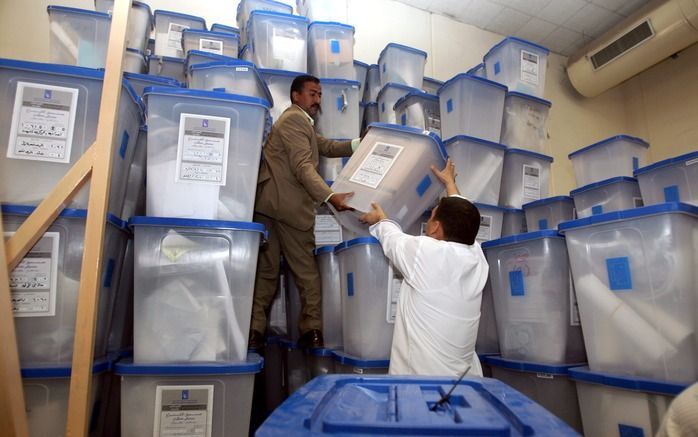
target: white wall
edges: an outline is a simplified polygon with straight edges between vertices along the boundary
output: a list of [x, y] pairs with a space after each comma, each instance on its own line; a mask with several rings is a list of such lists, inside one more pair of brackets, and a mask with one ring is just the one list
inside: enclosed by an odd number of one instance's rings
[[[679, 108], [691, 106], [688, 102], [678, 106], [665, 103], [673, 95], [678, 102], [682, 101], [683, 92], [669, 80], [656, 81], [665, 74], [688, 78], [695, 73], [697, 64], [695, 49], [689, 59], [672, 63], [647, 77], [642, 76], [593, 99], [583, 98], [572, 89], [564, 70], [567, 58], [551, 54], [547, 74], [546, 97], [553, 102], [548, 127], [547, 152], [555, 158], [553, 166], [553, 194], [564, 194], [576, 186], [567, 154], [582, 146], [609, 136], [625, 132], [642, 136], [666, 144], [677, 142], [683, 137], [675, 137], [671, 128], [678, 120], [685, 120], [676, 128], [683, 130], [688, 137], [696, 137], [695, 131], [696, 109], [686, 112]], [[356, 27], [355, 58], [368, 63], [375, 63], [381, 50], [389, 42], [397, 42], [424, 50], [429, 54], [425, 70], [427, 76], [445, 80], [477, 64], [488, 49], [503, 36], [389, 0], [348, 0], [348, 22]], [[49, 3], [92, 9], [93, 0], [0, 0], [0, 56], [40, 61], [48, 60], [48, 23], [46, 7]], [[227, 0], [145, 0], [154, 9], [168, 9], [204, 17], [209, 25], [215, 22], [236, 26], [235, 15], [238, 2]], [[693, 84], [691, 97], [695, 98], [698, 87]], [[295, 0], [283, 0], [289, 4], [295, 4]], [[641, 89], [641, 94], [631, 91], [636, 88]], [[659, 151], [658, 156], [667, 154]], [[663, 110], [655, 110], [656, 105]]]

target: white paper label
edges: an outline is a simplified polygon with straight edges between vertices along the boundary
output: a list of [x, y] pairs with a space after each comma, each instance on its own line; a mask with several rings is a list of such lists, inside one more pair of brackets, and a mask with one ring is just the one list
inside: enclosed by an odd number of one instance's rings
[[538, 200], [540, 199], [540, 169], [536, 167], [527, 165], [523, 165], [523, 196], [525, 199]]
[[492, 216], [484, 215], [480, 215], [480, 225], [477, 236], [476, 235], [476, 240], [481, 241], [489, 241], [491, 238], [491, 232]]
[[182, 24], [171, 22], [168, 27], [167, 42], [167, 47], [175, 49], [179, 52], [183, 52], [182, 41], [182, 34], [183, 30], [191, 28], [190, 26]]
[[364, 159], [358, 168], [351, 177], [350, 181], [375, 189], [384, 178], [397, 159], [404, 147], [380, 142], [376, 142], [370, 152]]
[[539, 57], [537, 54], [533, 53], [523, 50], [521, 50], [521, 81], [529, 83], [535, 85], [539, 85]]
[[316, 215], [314, 229], [315, 241], [317, 246], [326, 245], [336, 245], [343, 241], [342, 238], [342, 230], [340, 225], [333, 215], [329, 214], [323, 214], [321, 215]]
[[400, 291], [403, 281], [402, 275], [390, 265], [389, 270], [389, 289], [387, 294], [386, 317], [386, 323], [395, 324], [395, 321]]
[[571, 274], [570, 275], [569, 295], [570, 303], [570, 326], [580, 326], [580, 318], [577, 300], [573, 282]]
[[192, 385], [190, 386], [156, 386], [155, 415], [153, 433], [154, 437], [211, 437], [213, 398], [214, 385]]
[[640, 197], [633, 197], [633, 203], [634, 207], [638, 208], [639, 207], [643, 207], [644, 205], [643, 199]]
[[223, 55], [223, 41], [206, 39], [202, 38], [199, 41], [199, 50], [201, 51], [213, 53]]
[[274, 28], [273, 32], [272, 43], [273, 58], [276, 65], [269, 68], [274, 68], [286, 70], [295, 70], [292, 68], [298, 62], [297, 60], [306, 52], [307, 48], [305, 40], [299, 38], [294, 34], [293, 29], [289, 30]]
[[176, 182], [208, 184], [209, 185], [225, 185], [226, 179], [228, 157], [230, 118], [181, 113], [180, 117], [177, 161]]
[[45, 161], [60, 163], [70, 163], [70, 158], [79, 89], [24, 82], [18, 82], [15, 97], [7, 154], [7, 158]]
[[[60, 235], [58, 232], [45, 232], [41, 238], [31, 249], [9, 275], [9, 283], [11, 294], [11, 304], [14, 317], [44, 317], [55, 316], [55, 311], [57, 288], [58, 255]], [[4, 235], [8, 237], [14, 234], [14, 232], [5, 232]]]

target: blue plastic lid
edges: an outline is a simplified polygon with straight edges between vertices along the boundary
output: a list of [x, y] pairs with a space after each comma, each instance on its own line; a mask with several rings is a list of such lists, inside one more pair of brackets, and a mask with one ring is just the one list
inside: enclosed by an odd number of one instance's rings
[[380, 67], [376, 64], [370, 64], [369, 66], [369, 70], [373, 69], [377, 69], [376, 70]]
[[379, 240], [373, 237], [359, 237], [353, 239], [342, 242], [335, 246], [334, 247], [334, 252], [337, 253], [345, 249], [358, 245], [380, 245]]
[[314, 21], [309, 24], [308, 28], [309, 32], [310, 30], [313, 26], [327, 26], [345, 28], [343, 29], [351, 30], [354, 34], [355, 30], [354, 26], [337, 22], [329, 21]]
[[363, 360], [349, 355], [339, 350], [332, 351], [335, 361], [343, 364], [361, 368], [388, 368], [389, 366], [390, 360], [388, 359], [381, 360], [379, 359]]
[[137, 216], [129, 218], [128, 227], [141, 226], [179, 227], [195, 228], [220, 229], [242, 231], [251, 231], [261, 233], [266, 239], [267, 233], [263, 224], [252, 222], [242, 222], [234, 221], [214, 220], [179, 218], [153, 217], [143, 216]]
[[[71, 376], [72, 368], [70, 364], [65, 364], [67, 365], [26, 367], [21, 368], [21, 378], [67, 378]], [[96, 360], [93, 365], [92, 372], [94, 374], [98, 374], [109, 370], [111, 364], [109, 360], [103, 359], [101, 360]]]
[[396, 131], [416, 135], [429, 137], [437, 148], [444, 164], [448, 158], [448, 155], [443, 143], [438, 135], [432, 132], [422, 130], [422, 129], [394, 124], [377, 122], [369, 124], [368, 128], [378, 128]]
[[[310, 21], [305, 17], [280, 12], [263, 10], [254, 10], [250, 13], [248, 21], [257, 16], [268, 16], [286, 19], [290, 21], [295, 21], [307, 24]], [[292, 6], [288, 5], [291, 9], [292, 12]]]
[[480, 70], [484, 70], [485, 69], [485, 65], [484, 63], [480, 63], [466, 71], [466, 74], [473, 75]]
[[504, 212], [508, 211], [506, 210], [508, 209], [497, 205], [493, 205], [476, 202], [473, 202], [473, 205], [477, 207], [479, 209], [492, 209]]
[[641, 207], [620, 211], [616, 211], [564, 222], [559, 224], [558, 228], [561, 232], [573, 229], [594, 225], [623, 220], [633, 219], [655, 215], [666, 213], [680, 213], [698, 216], [698, 206], [683, 203], [671, 202]]
[[181, 58], [177, 58], [168, 56], [160, 56], [152, 54], [148, 56], [148, 60], [150, 61], [151, 59], [166, 62], [179, 63], [183, 64], [185, 63], [185, 59]]
[[111, 21], [111, 15], [107, 13], [98, 12], [96, 11], [78, 8], [62, 6], [50, 5], [46, 8], [48, 13], [54, 12], [58, 12], [76, 14], [87, 15], [96, 18], [108, 20]]
[[422, 56], [425, 58], [427, 57], [427, 53], [424, 51], [415, 48], [400, 44], [396, 43], [390, 43], [379, 53], [379, 64], [386, 51], [390, 48], [392, 48], [405, 51]]
[[541, 199], [527, 203], [522, 205], [522, 209], [524, 210], [535, 207], [551, 203], [562, 202], [573, 203], [573, 199], [569, 196], [561, 195], [562, 196], [557, 196]]
[[549, 49], [545, 47], [540, 45], [521, 38], [510, 36], [508, 36], [494, 46], [484, 55], [483, 59], [486, 63], [487, 58], [495, 51], [505, 44], [511, 42], [515, 42], [530, 46], [539, 50], [543, 51], [546, 55], [549, 53]]
[[505, 94], [508, 89], [505, 85], [485, 78], [475, 76], [465, 73], [460, 73], [448, 80], [441, 86], [437, 92], [437, 95], [441, 96], [440, 95], [443, 91], [445, 89], [457, 82], [461, 80], [469, 80], [479, 82], [486, 85], [496, 88], [501, 89]]
[[310, 355], [318, 357], [334, 357], [334, 351], [333, 349], [323, 348], [314, 348], [309, 350]]
[[367, 69], [370, 68], [369, 64], [363, 62], [358, 60], [354, 60], [353, 62], [355, 66], [359, 66]]
[[220, 32], [211, 31], [203, 29], [184, 29], [182, 33], [185, 34], [203, 35], [209, 37], [214, 37], [239, 40], [239, 36], [235, 34]]
[[237, 60], [237, 58], [218, 54], [204, 51], [196, 50], [188, 50], [186, 58], [186, 63], [190, 65], [191, 58], [195, 56], [203, 57], [208, 58], [215, 61], [232, 61]]
[[336, 85], [352, 86], [356, 87], [360, 87], [360, 82], [355, 80], [344, 79], [334, 78], [321, 78], [319, 79], [321, 84]]
[[424, 76], [426, 77], [423, 77], [423, 82], [426, 82], [441, 86], [445, 82], [432, 78], [428, 77]]
[[528, 150], [513, 148], [507, 148], [505, 153], [510, 154], [519, 154], [532, 157], [549, 162], [553, 162], [553, 157], [545, 155], [540, 153], [534, 152]]
[[214, 23], [211, 27], [211, 31], [217, 32], [226, 32], [239, 35], [240, 32], [238, 28], [218, 23]]
[[287, 338], [282, 337], [278, 339], [278, 343], [283, 347], [292, 350], [296, 350], [300, 349], [300, 348], [297, 343]]
[[520, 243], [522, 242], [546, 238], [555, 238], [564, 239], [564, 237], [559, 234], [557, 230], [542, 230], [538, 231], [512, 235], [496, 239], [481, 243], [481, 248], [490, 248], [507, 245]]
[[449, 146], [461, 141], [472, 142], [478, 143], [478, 144], [493, 148], [500, 150], [506, 150], [507, 148], [505, 145], [487, 140], [479, 138], [466, 135], [458, 135], [445, 140], [444, 143], [445, 146]]
[[159, 15], [167, 16], [195, 21], [200, 22], [205, 29], [206, 27], [205, 19], [201, 17], [176, 12], [167, 10], [154, 10], [154, 16], [156, 20]]
[[613, 184], [626, 182], [636, 184], [638, 183], [637, 179], [632, 177], [624, 176], [618, 176], [620, 177], [615, 177], [604, 180], [586, 185], [571, 191], [570, 194], [573, 197], [578, 194]]
[[[36, 208], [36, 206], [9, 204], [2, 204], [1, 209], [2, 213], [8, 215], [29, 216]], [[87, 219], [87, 209], [64, 208], [58, 216], [58, 217]], [[122, 230], [127, 230], [127, 223], [111, 213], [108, 213], [106, 217], [106, 221], [111, 224]]]
[[551, 102], [547, 100], [528, 94], [523, 93], [515, 91], [508, 91], [505, 97], [516, 97], [532, 101], [546, 106], [551, 108]]
[[379, 91], [376, 98], [380, 100], [382, 95], [389, 89], [392, 88], [403, 90], [407, 93], [412, 92], [420, 92], [421, 90], [407, 85], [395, 83], [393, 82], [389, 82], [384, 85]]
[[511, 213], [520, 214], [524, 214], [524, 212], [523, 210], [518, 208], [502, 207], [503, 208], [505, 213]]
[[417, 99], [418, 100], [424, 100], [438, 104], [439, 100], [436, 95], [430, 94], [421, 90], [415, 90], [417, 91], [412, 91], [397, 100], [392, 109], [397, 109], [401, 105], [409, 100]]
[[273, 69], [259, 69], [260, 74], [265, 75], [274, 76], [278, 76], [295, 77], [306, 74], [306, 73], [297, 72], [285, 70]]
[[635, 176], [649, 172], [668, 166], [687, 161], [694, 159], [698, 159], [698, 151], [694, 151], [685, 154], [670, 158], [660, 161], [654, 163], [638, 169], [633, 172]]
[[647, 148], [650, 146], [647, 142], [640, 138], [627, 135], [617, 135], [600, 141], [584, 147], [569, 154], [568, 158], [581, 154], [590, 150], [597, 147], [605, 145], [611, 142], [624, 140], [625, 141], [631, 142]]
[[606, 373], [591, 371], [587, 366], [570, 368], [569, 375], [574, 380], [634, 391], [649, 392], [673, 396], [678, 394], [688, 387], [690, 383], [685, 384], [666, 382], [638, 377], [628, 376], [614, 375]]
[[147, 125], [143, 125], [139, 127], [139, 131], [148, 133], [148, 127]]
[[270, 108], [270, 104], [267, 100], [259, 98], [226, 93], [213, 91], [207, 91], [179, 88], [157, 87], [145, 87], [143, 96], [146, 98], [151, 95], [155, 95], [178, 96], [182, 97], [221, 100], [244, 104], [250, 104], [262, 106], [266, 109]]
[[364, 102], [364, 104], [366, 107], [371, 106], [377, 106], [377, 102]]
[[264, 359], [255, 353], [248, 353], [246, 362], [238, 363], [220, 363], [216, 362], [168, 364], [134, 364], [131, 359], [124, 360], [117, 363], [114, 367], [114, 374], [119, 375], [143, 376], [145, 375], [168, 376], [181, 375], [228, 375], [258, 373], [263, 367]]
[[334, 246], [328, 245], [330, 246], [325, 246], [317, 247], [313, 252], [316, 256], [321, 254], [328, 253], [334, 253], [335, 246]]
[[170, 86], [175, 87], [181, 87], [182, 85], [180, 82], [173, 78], [168, 77], [126, 72], [124, 72], [125, 79], [129, 81], [133, 80], [141, 81], [158, 85]]
[[[526, 436], [554, 436], [558, 437], [579, 436], [570, 426], [524, 395], [501, 382], [490, 378], [466, 378], [459, 382], [455, 378], [441, 377], [409, 377], [341, 375], [324, 375], [313, 379], [276, 409], [255, 433], [260, 437], [283, 435], [287, 437], [314, 435], [370, 436], [401, 435], [477, 435], [521, 437]], [[451, 397], [440, 405], [436, 405], [452, 388]]]
[[194, 64], [189, 67], [189, 72], [214, 68], [231, 68], [246, 67], [254, 76], [258, 84], [265, 96], [265, 99], [269, 102], [270, 108], [274, 104], [272, 95], [266, 83], [260, 75], [254, 63], [238, 59], [232, 59], [228, 61], [217, 61]]
[[482, 358], [483, 362], [490, 365], [502, 368], [519, 371], [527, 372], [553, 374], [554, 375], [569, 376], [570, 370], [572, 368], [585, 365], [586, 363], [559, 364], [555, 365], [506, 359], [502, 358], [497, 355], [490, 355]]

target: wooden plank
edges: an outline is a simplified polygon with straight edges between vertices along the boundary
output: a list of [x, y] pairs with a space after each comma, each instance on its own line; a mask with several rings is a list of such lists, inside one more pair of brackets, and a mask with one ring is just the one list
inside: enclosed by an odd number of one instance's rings
[[97, 308], [99, 299], [101, 269], [103, 262], [102, 251], [112, 166], [113, 148], [118, 118], [118, 110], [121, 91], [123, 57], [126, 47], [126, 35], [128, 15], [131, 5], [131, 0], [116, 0], [113, 9], [99, 117], [94, 154], [85, 236], [77, 310], [66, 434], [69, 437], [87, 437], [91, 406], [90, 402], [93, 358], [93, 350]]
[[[3, 345], [3, 351], [0, 355], [0, 381], [4, 381], [0, 386], [0, 428], [5, 436], [28, 437], [28, 432], [21, 375], [18, 354], [14, 321], [11, 304], [8, 271], [4, 245], [0, 244], [0, 345]], [[3, 236], [2, 216], [0, 212], [0, 237]]]

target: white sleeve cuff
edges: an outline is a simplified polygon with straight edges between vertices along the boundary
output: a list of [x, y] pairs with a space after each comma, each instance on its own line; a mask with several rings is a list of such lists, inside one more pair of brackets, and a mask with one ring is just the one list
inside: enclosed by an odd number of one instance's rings
[[351, 144], [352, 152], [355, 152], [358, 147], [359, 147], [361, 140], [360, 138], [356, 138], [351, 140]]

